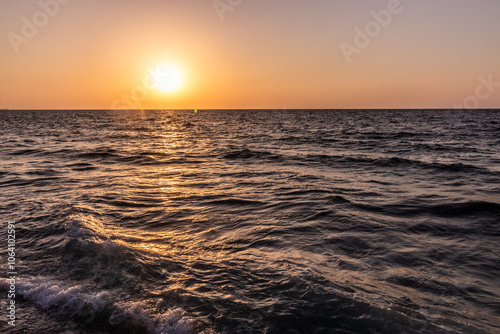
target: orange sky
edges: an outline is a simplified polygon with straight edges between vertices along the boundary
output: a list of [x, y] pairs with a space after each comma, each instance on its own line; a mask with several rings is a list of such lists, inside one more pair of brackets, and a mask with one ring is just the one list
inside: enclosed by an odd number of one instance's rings
[[[239, 5], [231, 6], [230, 1], [114, 0], [1, 0], [0, 5], [0, 77], [0, 108], [23, 109], [59, 109], [86, 108], [99, 109], [144, 107], [164, 109], [225, 108], [450, 108], [457, 105], [486, 108], [500, 108], [500, 19], [500, 2], [496, 0], [411, 0], [365, 1], [242, 0]], [[183, 70], [185, 81], [182, 89], [174, 93], [162, 93], [143, 83], [148, 80], [148, 70], [162, 63], [172, 63]]]

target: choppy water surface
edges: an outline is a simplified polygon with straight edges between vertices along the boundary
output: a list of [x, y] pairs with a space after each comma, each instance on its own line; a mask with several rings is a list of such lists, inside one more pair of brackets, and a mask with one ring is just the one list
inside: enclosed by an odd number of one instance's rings
[[[500, 333], [500, 112], [492, 111], [282, 111], [151, 111], [123, 112], [97, 111], [0, 111], [0, 177], [2, 221], [17, 221], [18, 257], [18, 333]], [[6, 294], [7, 282], [3, 278], [0, 293]], [[2, 320], [1, 331], [14, 333]]]

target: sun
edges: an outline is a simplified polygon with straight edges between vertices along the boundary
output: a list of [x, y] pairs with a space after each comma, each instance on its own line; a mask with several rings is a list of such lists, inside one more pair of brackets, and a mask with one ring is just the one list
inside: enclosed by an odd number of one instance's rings
[[177, 91], [181, 89], [184, 83], [184, 75], [182, 70], [178, 66], [171, 64], [167, 65], [161, 64], [152, 69], [148, 70], [152, 78], [152, 84], [157, 91], [164, 93], [172, 93]]

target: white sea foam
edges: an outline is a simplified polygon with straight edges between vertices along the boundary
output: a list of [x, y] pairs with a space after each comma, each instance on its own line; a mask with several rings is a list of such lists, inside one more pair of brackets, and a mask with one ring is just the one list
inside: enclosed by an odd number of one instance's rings
[[[149, 334], [189, 334], [194, 333], [194, 320], [187, 315], [185, 311], [180, 308], [174, 308], [154, 316], [152, 308], [142, 302], [116, 301], [117, 297], [110, 291], [94, 292], [88, 287], [81, 284], [71, 285], [53, 278], [41, 277], [33, 277], [20, 281], [17, 286], [19, 295], [24, 299], [32, 302], [45, 311], [69, 317], [76, 321], [90, 323], [94, 320], [99, 313], [104, 314], [106, 309], [112, 313], [108, 320], [109, 325], [116, 326], [123, 324], [129, 324], [146, 329]], [[7, 279], [0, 279], [0, 286], [2, 290], [7, 288]]]
[[184, 311], [179, 308], [176, 309], [170, 310], [158, 316], [157, 319], [159, 325], [156, 329], [155, 334], [174, 334], [193, 333], [193, 320], [186, 316]]
[[67, 230], [67, 234], [69, 237], [76, 238], [76, 237], [85, 235], [89, 234], [88, 231], [82, 228], [80, 228], [72, 226]]
[[83, 317], [89, 322], [95, 318], [96, 314], [111, 304], [111, 295], [108, 291], [94, 292], [88, 291], [81, 285], [70, 285], [61, 283], [56, 280], [42, 277], [38, 277], [26, 280], [21, 280], [18, 286], [18, 292], [24, 299], [32, 301], [38, 306], [45, 310], [52, 310], [59, 314]]

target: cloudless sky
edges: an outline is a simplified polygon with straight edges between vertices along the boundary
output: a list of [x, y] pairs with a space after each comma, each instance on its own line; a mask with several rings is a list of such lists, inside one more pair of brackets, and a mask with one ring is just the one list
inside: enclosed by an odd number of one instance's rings
[[[0, 0], [0, 108], [57, 109], [85, 108], [104, 109], [127, 107], [126, 99], [134, 96], [143, 108], [401, 108], [450, 108], [457, 104], [476, 102], [480, 108], [500, 108], [500, 1], [492, 0], [400, 0], [400, 13], [392, 15], [390, 22], [373, 36], [368, 46], [358, 47], [359, 52], [350, 54], [350, 63], [341, 48], [342, 43], [355, 47], [356, 26], [363, 30], [367, 24], [375, 22], [371, 11], [387, 10], [390, 0], [245, 0], [225, 12], [217, 11], [212, 0], [65, 0], [51, 16], [43, 14], [42, 4], [54, 4], [56, 0]], [[150, 69], [164, 63], [176, 64], [185, 73], [184, 87], [176, 93], [163, 93], [144, 85]], [[25, 27], [34, 22], [39, 24], [35, 33]], [[479, 88], [489, 78], [498, 84]], [[219, 0], [229, 5], [228, 0]]]

